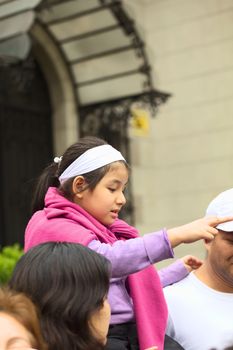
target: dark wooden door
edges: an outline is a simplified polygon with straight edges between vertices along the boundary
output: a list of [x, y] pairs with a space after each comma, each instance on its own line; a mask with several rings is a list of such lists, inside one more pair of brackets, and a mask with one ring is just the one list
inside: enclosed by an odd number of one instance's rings
[[38, 65], [31, 56], [27, 61], [16, 66], [6, 67], [0, 67], [0, 245], [2, 246], [18, 242], [23, 245], [25, 227], [30, 215], [30, 204], [33, 185], [36, 178], [44, 167], [50, 162], [53, 154], [52, 145], [51, 111], [48, 93], [46, 83]]

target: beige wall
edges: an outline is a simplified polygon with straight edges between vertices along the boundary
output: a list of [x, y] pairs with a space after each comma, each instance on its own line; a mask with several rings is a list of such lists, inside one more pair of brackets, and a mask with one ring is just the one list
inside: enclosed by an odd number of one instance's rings
[[[135, 196], [137, 227], [144, 233], [163, 227], [170, 227], [190, 221], [202, 216], [209, 201], [217, 194], [223, 190], [233, 186], [233, 4], [231, 0], [125, 0], [127, 6], [143, 33], [154, 72], [154, 80], [156, 88], [172, 93], [173, 97], [164, 105], [160, 109], [155, 119], [151, 121], [150, 136], [143, 138], [132, 138], [132, 152], [134, 161], [133, 170], [133, 184]], [[181, 247], [176, 249], [177, 256], [191, 253], [203, 256], [202, 243]]]

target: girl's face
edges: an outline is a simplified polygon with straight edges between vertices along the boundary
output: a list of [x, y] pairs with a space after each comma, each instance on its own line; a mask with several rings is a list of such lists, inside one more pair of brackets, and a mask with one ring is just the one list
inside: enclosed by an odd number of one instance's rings
[[107, 297], [104, 301], [103, 306], [99, 309], [93, 313], [89, 322], [93, 334], [101, 343], [106, 344], [107, 339], [107, 335], [109, 327], [110, 318], [111, 312], [109, 303], [107, 299]]
[[23, 325], [22, 325], [14, 318], [6, 313], [2, 312], [0, 312], [0, 349], [3, 350], [27, 350], [32, 349], [32, 336]]
[[87, 189], [77, 194], [75, 201], [78, 204], [100, 222], [104, 225], [108, 226], [112, 224], [116, 220], [121, 209], [126, 202], [124, 194], [124, 190], [128, 181], [128, 171], [126, 167], [122, 162], [116, 162], [112, 164], [110, 169], [101, 180], [93, 190]]

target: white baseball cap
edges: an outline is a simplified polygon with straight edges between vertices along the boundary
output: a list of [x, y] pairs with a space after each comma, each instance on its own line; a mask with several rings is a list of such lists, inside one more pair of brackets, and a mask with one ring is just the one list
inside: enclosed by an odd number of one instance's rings
[[[233, 188], [230, 189], [225, 191], [221, 193], [211, 201], [207, 208], [206, 213], [206, 215], [212, 215], [220, 217], [229, 216], [233, 216]], [[217, 229], [228, 232], [233, 232], [233, 220], [223, 223], [222, 223], [216, 226]]]

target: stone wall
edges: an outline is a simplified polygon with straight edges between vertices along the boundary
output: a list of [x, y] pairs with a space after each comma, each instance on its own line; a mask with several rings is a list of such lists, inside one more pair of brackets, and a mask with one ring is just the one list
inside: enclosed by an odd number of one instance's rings
[[[233, 186], [233, 38], [233, 2], [228, 0], [125, 0], [127, 7], [143, 34], [153, 70], [155, 86], [159, 89], [173, 94], [169, 101], [161, 107], [156, 117], [152, 120], [148, 137], [132, 137], [133, 183], [136, 211], [136, 224], [142, 234], [164, 227], [173, 227], [190, 221], [202, 216], [210, 200], [220, 192]], [[203, 256], [203, 244], [201, 243], [176, 248], [177, 257], [189, 253]]]

